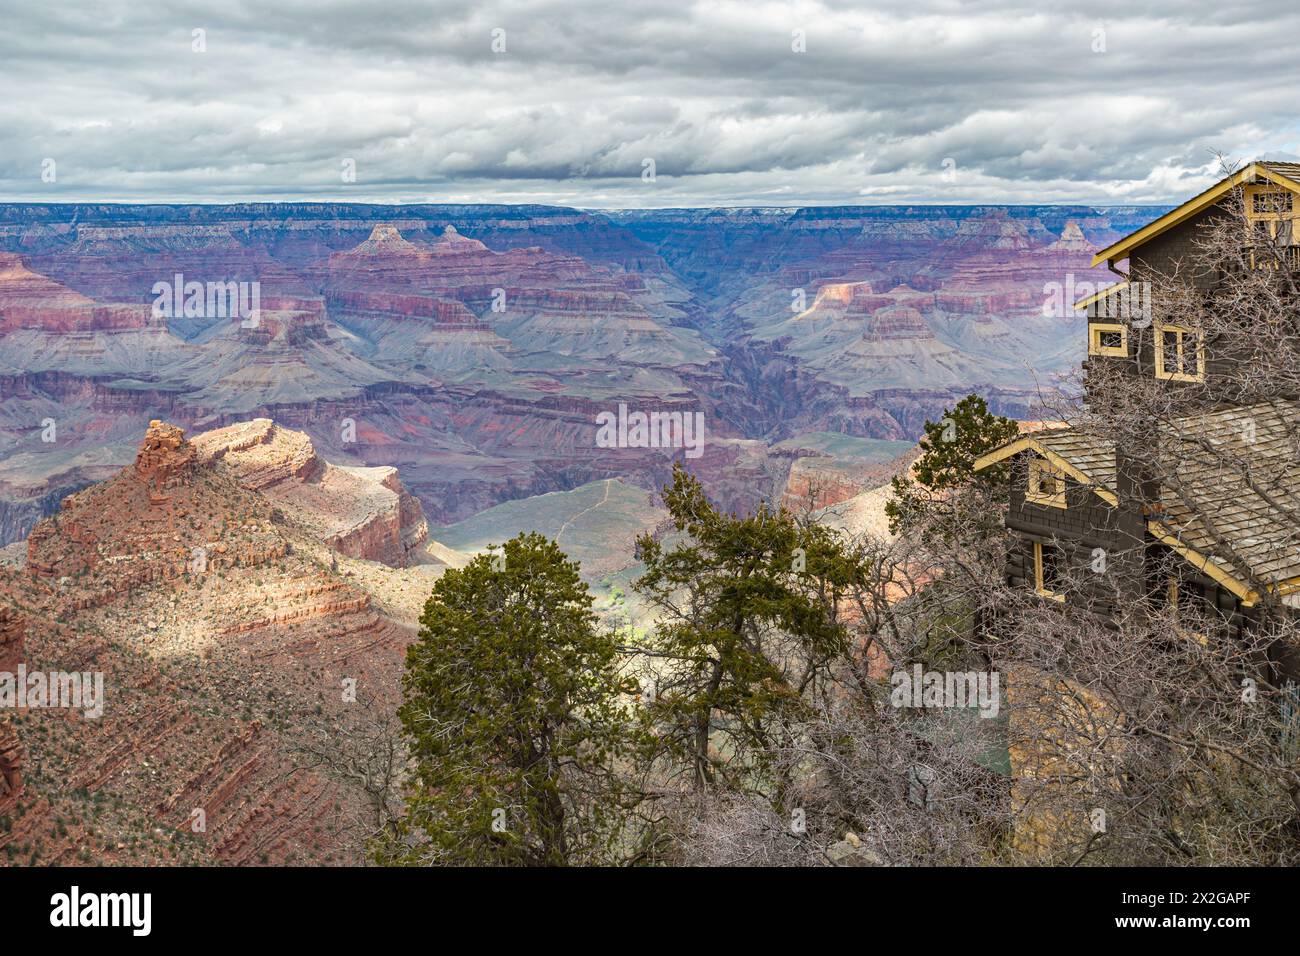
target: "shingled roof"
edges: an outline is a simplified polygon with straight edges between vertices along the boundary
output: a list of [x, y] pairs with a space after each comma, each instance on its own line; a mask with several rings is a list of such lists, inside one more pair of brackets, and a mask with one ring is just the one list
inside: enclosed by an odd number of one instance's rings
[[1277, 174], [1293, 181], [1300, 186], [1300, 163], [1292, 162], [1264, 161], [1259, 161], [1258, 165], [1264, 167]]
[[1113, 505], [1117, 503], [1115, 492], [1115, 466], [1114, 443], [1106, 439], [1081, 433], [1070, 427], [1040, 430], [1023, 436], [982, 456], [974, 464], [974, 469], [978, 471], [1026, 450], [1032, 450]]
[[[1251, 406], [1230, 408], [1178, 418], [1161, 431], [1160, 440], [1168, 445], [1163, 455], [1177, 464], [1162, 485], [1159, 511], [1149, 516], [1148, 529], [1154, 537], [1227, 585], [1249, 605], [1259, 596], [1241, 579], [1246, 576], [1283, 594], [1300, 593], [1300, 427], [1300, 403], [1282, 400]], [[1035, 450], [1113, 505], [1117, 503], [1114, 441], [1064, 428], [1029, 434], [980, 458], [974, 467], [978, 470], [1026, 450]]]
[[1178, 443], [1169, 455], [1180, 464], [1170, 479], [1182, 488], [1162, 487], [1163, 512], [1158, 521], [1175, 539], [1219, 564], [1219, 554], [1228, 549], [1249, 567], [1254, 578], [1274, 586], [1300, 577], [1300, 404], [1280, 400], [1272, 403], [1224, 410], [1194, 416], [1174, 422], [1168, 440]]

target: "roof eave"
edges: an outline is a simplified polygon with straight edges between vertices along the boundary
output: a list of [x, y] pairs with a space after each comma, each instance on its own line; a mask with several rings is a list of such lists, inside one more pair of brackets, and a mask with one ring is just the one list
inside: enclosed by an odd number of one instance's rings
[[1020, 438], [983, 455], [974, 462], [973, 469], [978, 472], [1026, 450], [1033, 450], [1080, 484], [1086, 487], [1113, 507], [1119, 503], [1115, 493], [1096, 482], [1058, 453], [1043, 444], [1032, 435]]
[[1224, 195], [1244, 182], [1253, 181], [1261, 177], [1300, 194], [1300, 183], [1278, 173], [1259, 163], [1251, 163], [1204, 192], [1131, 234], [1097, 253], [1092, 260], [1093, 267], [1105, 264], [1111, 265], [1128, 257], [1132, 250], [1153, 239], [1217, 202]]

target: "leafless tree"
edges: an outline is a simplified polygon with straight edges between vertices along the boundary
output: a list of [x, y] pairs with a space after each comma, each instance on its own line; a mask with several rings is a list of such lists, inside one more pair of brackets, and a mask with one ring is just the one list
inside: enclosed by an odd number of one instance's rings
[[[1056, 862], [1251, 864], [1293, 865], [1300, 857], [1300, 757], [1295, 728], [1299, 604], [1277, 579], [1276, 568], [1296, 565], [1300, 546], [1300, 323], [1294, 223], [1260, 229], [1258, 191], [1242, 185], [1197, 228], [1191, 253], [1155, 268], [1142, 261], [1130, 264], [1130, 308], [1117, 318], [1126, 325], [1132, 362], [1090, 361], [1074, 402], [1054, 404], [1052, 413], [1078, 432], [1112, 444], [1123, 506], [1170, 528], [1170, 549], [1138, 546], [1107, 558], [1126, 578], [1067, 569], [1054, 589], [1065, 598], [1065, 607], [1003, 588], [997, 661], [1011, 676], [1012, 747], [1020, 850]], [[1245, 591], [1231, 606], [1207, 598], [1200, 558], [1206, 554]], [[1185, 561], [1175, 546], [1189, 543], [1200, 549]], [[1105, 615], [1078, 609], [1106, 605]]]
[[344, 806], [344, 817], [340, 828], [342, 842], [361, 859], [365, 859], [371, 842], [382, 834], [391, 832], [403, 811], [402, 792], [408, 769], [408, 754], [400, 722], [392, 708], [374, 699], [349, 705], [337, 719], [316, 726], [311, 737], [293, 746], [294, 772], [322, 773], [340, 782], [357, 801]]

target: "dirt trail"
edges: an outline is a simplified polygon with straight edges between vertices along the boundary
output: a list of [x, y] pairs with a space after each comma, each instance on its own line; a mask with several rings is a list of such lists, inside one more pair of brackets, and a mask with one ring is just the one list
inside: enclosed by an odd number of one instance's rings
[[610, 486], [612, 481], [617, 480], [612, 478], [608, 478], [604, 480], [604, 495], [600, 501], [593, 505], [573, 515], [565, 521], [557, 533], [554, 540], [558, 544], [562, 536], [572, 523], [580, 518], [584, 515], [594, 510], [607, 502], [610, 492]]

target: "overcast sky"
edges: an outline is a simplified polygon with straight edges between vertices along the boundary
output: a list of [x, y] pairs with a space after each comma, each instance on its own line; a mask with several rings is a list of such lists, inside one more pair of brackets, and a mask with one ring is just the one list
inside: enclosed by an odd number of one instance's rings
[[934, 202], [1164, 203], [1183, 199], [1212, 182], [1218, 152], [1236, 159], [1299, 153], [1300, 5], [1293, 1], [1158, 0], [1078, 4], [933, 0], [802, 3], [581, 0], [486, 2], [315, 0], [188, 2], [181, 0], [0, 0], [0, 200], [220, 201], [305, 198], [342, 201], [539, 202], [592, 207]]

